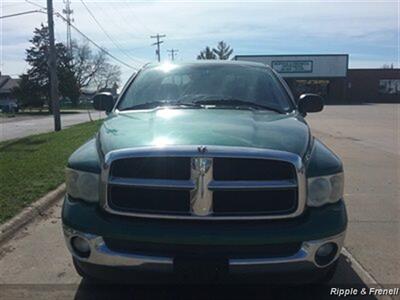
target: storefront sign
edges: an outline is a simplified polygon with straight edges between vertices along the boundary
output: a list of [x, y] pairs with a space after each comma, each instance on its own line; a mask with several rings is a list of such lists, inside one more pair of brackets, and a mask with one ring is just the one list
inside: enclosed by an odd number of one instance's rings
[[310, 60], [304, 61], [300, 61], [295, 60], [291, 61], [272, 61], [272, 68], [279, 73], [312, 73], [313, 69], [313, 62]]

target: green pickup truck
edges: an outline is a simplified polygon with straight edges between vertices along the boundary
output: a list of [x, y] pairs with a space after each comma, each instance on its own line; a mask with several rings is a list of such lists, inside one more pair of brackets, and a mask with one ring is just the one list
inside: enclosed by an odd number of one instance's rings
[[341, 160], [312, 135], [304, 118], [307, 113], [322, 111], [323, 99], [318, 95], [304, 94], [295, 100], [283, 79], [272, 68], [258, 63], [225, 61], [200, 61], [189, 63], [148, 64], [132, 76], [116, 101], [109, 93], [95, 95], [94, 104], [96, 109], [105, 111], [108, 115], [96, 136], [74, 152], [69, 159], [66, 174], [67, 193], [63, 204], [62, 219], [65, 238], [77, 272], [84, 278], [122, 280], [137, 283], [144, 281], [200, 281], [262, 280], [322, 282], [329, 281], [335, 271], [345, 236], [347, 218], [343, 195], [344, 176]]

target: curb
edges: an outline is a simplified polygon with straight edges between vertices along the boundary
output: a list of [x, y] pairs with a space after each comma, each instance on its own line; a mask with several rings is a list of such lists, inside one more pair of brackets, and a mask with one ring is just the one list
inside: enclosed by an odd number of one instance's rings
[[41, 214], [54, 204], [65, 192], [66, 188], [65, 183], [63, 183], [54, 190], [50, 192], [41, 198], [31, 204], [11, 219], [2, 225], [0, 225], [0, 244], [1, 244], [10, 238], [18, 231], [27, 224], [31, 222], [34, 218]]
[[[369, 288], [375, 287], [376, 288], [384, 289], [384, 287], [376, 281], [376, 280], [361, 264], [344, 246], [342, 249], [342, 254], [350, 261], [351, 265], [351, 266], [354, 271], [360, 278], [365, 285]], [[381, 300], [387, 300], [394, 299], [394, 298], [388, 295], [378, 295], [377, 294], [376, 299]]]

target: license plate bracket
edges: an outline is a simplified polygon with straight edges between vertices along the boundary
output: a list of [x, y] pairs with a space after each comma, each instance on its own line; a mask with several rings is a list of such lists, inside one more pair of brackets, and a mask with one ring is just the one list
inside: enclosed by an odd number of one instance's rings
[[174, 271], [179, 275], [189, 278], [213, 279], [219, 276], [228, 272], [228, 267], [229, 263], [227, 258], [211, 257], [176, 257], [174, 260]]

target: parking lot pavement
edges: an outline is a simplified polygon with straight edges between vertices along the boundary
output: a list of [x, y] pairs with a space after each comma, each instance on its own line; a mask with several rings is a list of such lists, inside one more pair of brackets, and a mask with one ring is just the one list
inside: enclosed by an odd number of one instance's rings
[[400, 143], [400, 104], [380, 104], [378, 105], [344, 106], [327, 106], [324, 111], [318, 114], [311, 114], [306, 117], [315, 135], [331, 148], [343, 160], [345, 173], [345, 198], [348, 210], [349, 224], [345, 246], [376, 281], [383, 285], [395, 284], [400, 285], [400, 261], [398, 255], [400, 251], [400, 228], [399, 224], [400, 208]]
[[[54, 130], [54, 121], [53, 116], [18, 116], [14, 118], [0, 118], [0, 142], [12, 139], [21, 138], [35, 134], [50, 132]], [[90, 121], [90, 116], [94, 121], [105, 117], [104, 112], [92, 111], [80, 111], [79, 113], [61, 114], [61, 118], [62, 128], [66, 128], [76, 124], [82, 123]]]
[[[366, 106], [328, 106], [323, 113], [306, 116], [315, 135], [330, 147], [343, 159], [346, 177], [345, 199], [348, 207], [349, 225], [345, 246], [351, 255], [368, 274], [360, 271], [360, 267], [352, 260], [342, 254], [339, 268], [331, 285], [362, 286], [367, 282], [364, 278], [371, 278], [384, 286], [392, 284], [400, 285], [400, 263], [398, 256], [400, 246], [399, 223], [399, 156], [396, 152], [396, 138], [394, 134], [398, 125], [396, 115], [399, 106], [370, 105]], [[139, 288], [123, 287], [117, 289], [109, 286], [94, 289], [76, 275], [63, 240], [60, 221], [60, 202], [46, 213], [19, 233], [11, 240], [0, 247], [0, 298], [15, 299], [26, 297], [48, 299], [93, 299], [117, 297], [122, 298], [132, 298], [136, 296], [143, 298], [189, 298], [208, 298], [217, 291], [230, 298], [245, 298], [263, 298], [271, 296], [275, 299], [329, 299], [329, 290], [306, 287], [273, 289], [263, 288], [238, 290], [231, 287], [215, 287], [211, 290], [193, 287], [188, 290], [182, 288], [184, 295], [176, 295], [177, 289], [143, 287]], [[382, 130], [382, 137], [377, 129]]]
[[328, 138], [332, 138], [333, 140], [344, 139], [362, 146], [363, 145], [382, 151], [398, 155], [400, 154], [400, 104], [366, 104], [364, 105], [344, 105], [326, 106], [322, 112], [314, 114], [309, 114], [306, 118], [313, 129], [324, 134]]

